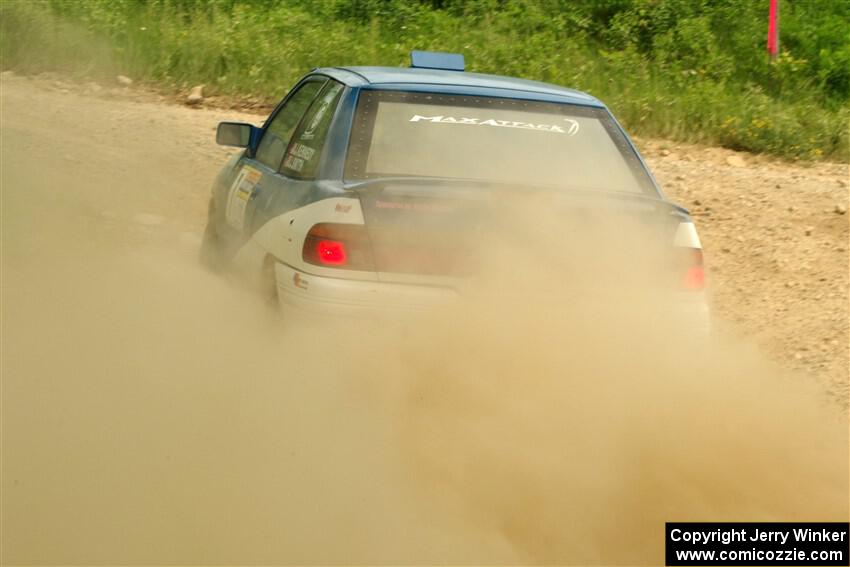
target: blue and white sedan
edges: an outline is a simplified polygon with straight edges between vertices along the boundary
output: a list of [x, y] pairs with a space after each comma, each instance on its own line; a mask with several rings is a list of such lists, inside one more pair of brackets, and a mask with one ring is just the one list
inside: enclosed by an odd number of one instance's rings
[[[293, 87], [260, 128], [246, 123], [220, 123], [217, 133], [217, 143], [244, 148], [227, 163], [214, 182], [201, 258], [209, 265], [249, 273], [285, 311], [357, 315], [382, 311], [415, 311], [468, 293], [477, 268], [476, 259], [489, 251], [483, 230], [506, 213], [499, 205], [509, 196], [572, 211], [625, 211], [650, 225], [671, 258], [672, 276], [667, 275], [683, 305], [704, 325], [707, 319], [701, 243], [689, 213], [666, 199], [634, 146], [604, 104], [588, 94], [555, 85], [506, 77], [464, 72], [462, 55], [413, 51], [411, 68], [341, 67], [314, 69]], [[543, 256], [548, 261], [564, 261], [569, 247], [557, 245], [564, 235], [553, 234]], [[503, 240], [515, 237], [520, 250], [522, 235], [513, 227], [499, 233]]]

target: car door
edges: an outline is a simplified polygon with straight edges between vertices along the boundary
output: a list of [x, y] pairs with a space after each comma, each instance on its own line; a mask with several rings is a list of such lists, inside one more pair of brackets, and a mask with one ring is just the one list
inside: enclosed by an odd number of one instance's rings
[[257, 149], [253, 154], [245, 152], [234, 168], [234, 176], [225, 196], [223, 219], [229, 232], [241, 235], [243, 239], [251, 234], [253, 225], [253, 217], [259, 201], [265, 192], [276, 190], [279, 183], [276, 178], [292, 135], [314, 100], [327, 82], [327, 78], [317, 76], [308, 78], [301, 82], [277, 109], [266, 123]]
[[322, 198], [322, 192], [319, 186], [320, 167], [325, 150], [326, 143], [332, 121], [340, 102], [345, 86], [329, 78], [315, 98], [291, 136], [276, 174], [264, 176], [262, 191], [257, 194], [251, 205], [254, 209], [250, 215], [250, 230], [251, 234], [275, 216], [306, 205]]

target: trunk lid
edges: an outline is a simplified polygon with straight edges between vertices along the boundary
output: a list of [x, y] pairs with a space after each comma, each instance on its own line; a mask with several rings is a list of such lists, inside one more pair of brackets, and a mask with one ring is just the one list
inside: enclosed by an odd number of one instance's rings
[[[677, 225], [688, 218], [686, 211], [667, 201], [634, 194], [511, 186], [460, 180], [410, 179], [369, 180], [352, 188], [359, 197], [379, 279], [385, 281], [452, 285], [477, 274], [494, 263], [565, 266], [574, 272], [587, 265], [588, 260], [615, 247], [621, 248], [617, 255], [634, 254], [627, 248], [638, 246], [645, 252], [648, 240], [652, 247], [671, 248]], [[636, 229], [648, 236], [636, 240], [630, 232]]]

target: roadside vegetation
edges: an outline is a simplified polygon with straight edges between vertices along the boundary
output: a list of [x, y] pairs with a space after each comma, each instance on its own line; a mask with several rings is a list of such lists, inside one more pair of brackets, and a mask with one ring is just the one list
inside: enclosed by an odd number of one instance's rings
[[463, 52], [469, 71], [504, 74], [556, 83], [587, 91], [606, 102], [629, 130], [637, 135], [713, 144], [792, 159], [848, 161], [850, 121], [850, 0], [781, 0], [781, 54], [775, 61], [768, 61], [765, 49], [768, 0], [136, 0], [0, 0], [0, 68], [25, 73], [57, 71], [93, 78], [121, 73], [162, 88], [176, 90], [203, 83], [207, 93], [276, 101], [297, 78], [312, 67], [340, 65], [406, 65], [410, 49]]

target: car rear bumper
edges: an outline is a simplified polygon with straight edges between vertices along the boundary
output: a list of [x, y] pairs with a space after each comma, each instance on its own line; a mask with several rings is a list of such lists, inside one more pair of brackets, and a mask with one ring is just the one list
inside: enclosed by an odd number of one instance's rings
[[433, 286], [401, 284], [373, 281], [363, 281], [324, 277], [306, 274], [283, 264], [276, 264], [278, 299], [284, 311], [345, 317], [357, 317], [392, 316], [420, 312], [458, 297], [458, 293], [452, 288]]
[[[395, 318], [409, 314], [422, 313], [432, 308], [460, 298], [461, 294], [455, 289], [448, 287], [351, 280], [306, 274], [286, 265], [278, 263], [276, 267], [278, 298], [281, 308], [286, 312], [342, 318]], [[699, 334], [708, 334], [712, 328], [710, 310], [704, 292], [682, 292], [674, 295], [673, 300], [668, 297], [649, 314], [647, 324], [652, 326], [668, 323], [674, 326], [688, 328]], [[599, 297], [575, 297], [583, 305], [595, 305], [601, 311], [622, 309], [626, 303], [621, 302], [616, 305]], [[553, 304], [563, 303], [563, 296], [553, 296]]]

